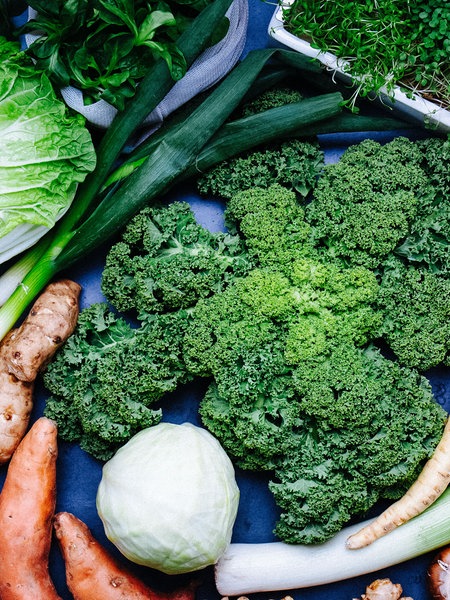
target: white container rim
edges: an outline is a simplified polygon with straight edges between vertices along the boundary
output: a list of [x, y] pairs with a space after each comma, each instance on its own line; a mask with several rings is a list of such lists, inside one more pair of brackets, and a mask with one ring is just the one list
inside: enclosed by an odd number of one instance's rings
[[[383, 89], [378, 95], [381, 104], [393, 109], [415, 121], [419, 121], [433, 131], [450, 132], [450, 111], [440, 107], [416, 94], [411, 98], [397, 86], [389, 96]], [[312, 47], [310, 43], [288, 32], [284, 27], [283, 10], [292, 3], [288, 0], [277, 6], [269, 23], [268, 32], [271, 37], [282, 44], [308, 57], [316, 59], [323, 65], [342, 79], [348, 82], [353, 80], [345, 69], [346, 62], [337, 58], [334, 54], [320, 51]]]

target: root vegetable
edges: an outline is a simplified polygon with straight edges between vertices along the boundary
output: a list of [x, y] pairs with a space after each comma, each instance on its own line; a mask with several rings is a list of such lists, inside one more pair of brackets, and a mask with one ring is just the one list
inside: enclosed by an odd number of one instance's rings
[[360, 599], [353, 599], [356, 600], [413, 600], [409, 597], [401, 597], [403, 590], [401, 584], [395, 584], [389, 579], [377, 579], [367, 586], [365, 594], [362, 595]]
[[9, 332], [0, 345], [0, 464], [8, 461], [25, 433], [28, 426], [33, 403], [34, 383], [38, 374], [48, 363], [56, 351], [75, 329], [79, 311], [78, 300], [81, 287], [71, 280], [61, 280], [48, 285], [32, 307], [27, 317], [19, 327]]
[[56, 490], [57, 429], [54, 422], [42, 416], [37, 420], [18, 446], [9, 464], [6, 479], [0, 495], [0, 599], [5, 600], [61, 600], [51, 580], [48, 569], [48, 559], [52, 536], [52, 521], [55, 508]]
[[346, 547], [353, 550], [366, 546], [423, 512], [427, 508], [445, 491], [450, 481], [450, 419], [448, 419], [441, 439], [432, 456], [427, 462], [417, 479], [401, 499], [390, 506], [373, 521], [349, 537], [346, 542]]
[[75, 600], [134, 600], [194, 600], [194, 589], [190, 585], [185, 589], [171, 593], [160, 593], [152, 590], [117, 561], [93, 536], [87, 525], [71, 513], [61, 512], [55, 516], [54, 525], [56, 535], [65, 563], [67, 584]]

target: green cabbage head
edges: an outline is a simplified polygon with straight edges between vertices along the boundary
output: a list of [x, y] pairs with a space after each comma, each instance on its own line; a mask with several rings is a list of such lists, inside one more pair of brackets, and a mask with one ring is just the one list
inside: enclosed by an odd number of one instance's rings
[[97, 495], [97, 509], [109, 540], [131, 561], [170, 574], [177, 574], [195, 571], [216, 563], [230, 542], [238, 506], [239, 494], [231, 461], [214, 436], [204, 429], [188, 423], [174, 424], [164, 422], [137, 433], [104, 465]]
[[70, 113], [64, 102], [57, 97], [46, 74], [36, 69], [30, 59], [20, 52], [18, 44], [0, 38], [0, 264], [32, 245], [53, 227], [55, 223], [65, 212], [72, 202], [77, 186], [95, 166], [96, 155], [90, 134], [81, 115]]

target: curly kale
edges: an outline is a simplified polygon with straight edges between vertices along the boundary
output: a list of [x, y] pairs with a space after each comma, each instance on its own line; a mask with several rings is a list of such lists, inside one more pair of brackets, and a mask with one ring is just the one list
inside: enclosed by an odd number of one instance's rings
[[307, 219], [311, 226], [315, 243], [326, 248], [326, 252], [354, 264], [360, 264], [374, 269], [407, 235], [417, 212], [419, 192], [426, 186], [427, 179], [421, 164], [422, 154], [415, 144], [405, 138], [397, 138], [384, 146], [372, 140], [366, 140], [348, 149], [336, 164], [327, 165], [315, 189], [312, 202], [306, 207]]
[[398, 259], [392, 258], [385, 263], [377, 302], [384, 317], [380, 333], [402, 364], [415, 367], [423, 371], [442, 363], [450, 365], [450, 280], [433, 273], [405, 265]]
[[336, 349], [329, 355], [306, 361], [294, 371], [293, 380], [301, 405], [303, 420], [283, 458], [276, 467], [270, 488], [282, 512], [275, 534], [288, 543], [320, 543], [333, 535], [354, 516], [362, 515], [380, 499], [398, 499], [417, 477], [422, 464], [431, 454], [441, 434], [447, 413], [434, 401], [429, 382], [415, 372], [385, 358], [374, 348], [359, 349], [349, 344]]
[[264, 266], [275, 265], [277, 269], [285, 268], [289, 273], [291, 262], [299, 257], [312, 254], [313, 249], [310, 241], [311, 233], [310, 226], [306, 223], [304, 209], [299, 204], [294, 192], [278, 184], [273, 184], [267, 188], [256, 187], [236, 193], [228, 202], [225, 212], [225, 219], [228, 226], [235, 229], [243, 237], [249, 253], [255, 263]]
[[123, 319], [112, 313], [106, 304], [95, 304], [81, 311], [75, 332], [44, 374], [44, 382], [51, 395], [46, 404], [45, 414], [58, 422], [60, 438], [70, 441], [78, 440], [82, 448], [101, 460], [108, 460], [115, 450], [139, 430], [157, 423], [161, 418], [161, 411], [150, 407], [167, 394], [191, 378], [183, 362], [181, 347], [184, 332], [189, 326], [190, 316], [184, 311], [161, 315], [147, 315], [146, 321], [138, 328], [134, 328]]
[[211, 196], [229, 199], [237, 192], [248, 189], [254, 186], [265, 187], [278, 183], [289, 189], [294, 189], [299, 196], [306, 198], [310, 192], [315, 186], [317, 178], [323, 167], [323, 153], [316, 143], [296, 140], [291, 140], [259, 150], [252, 151], [220, 163], [199, 177], [197, 181], [197, 186], [200, 193], [205, 196]]
[[438, 138], [427, 138], [416, 143], [423, 155], [422, 165], [429, 183], [420, 195], [416, 217], [411, 224], [410, 231], [400, 246], [396, 248], [395, 253], [403, 259], [423, 269], [449, 277], [450, 273], [450, 141]]
[[244, 104], [241, 110], [241, 116], [245, 117], [260, 113], [266, 110], [284, 105], [301, 101], [303, 97], [300, 91], [296, 89], [287, 87], [275, 87], [266, 90], [251, 100]]
[[[311, 261], [308, 269], [302, 263], [303, 285], [296, 285], [279, 272], [256, 269], [222, 293], [198, 303], [192, 315], [192, 324], [184, 339], [186, 364], [192, 373], [213, 378], [199, 409], [203, 424], [217, 437], [225, 449], [241, 468], [275, 471], [271, 489], [283, 512], [275, 533], [285, 541], [299, 543], [319, 543], [331, 537], [352, 517], [362, 514], [381, 498], [398, 498], [413, 481], [440, 437], [446, 415], [434, 400], [428, 382], [416, 372], [382, 357], [379, 351], [364, 346], [376, 326], [380, 315], [369, 305], [377, 295], [373, 273], [363, 277], [359, 266], [359, 274]], [[305, 281], [308, 271], [312, 281]], [[355, 279], [361, 284], [353, 288]]]
[[[103, 460], [139, 428], [157, 422], [161, 415], [156, 402], [185, 382], [202, 377], [209, 385], [199, 409], [202, 421], [240, 467], [270, 472], [270, 488], [282, 513], [274, 531], [285, 542], [321, 543], [333, 535], [352, 518], [361, 516], [380, 499], [397, 499], [410, 486], [439, 441], [447, 414], [434, 399], [429, 383], [418, 371], [441, 362], [449, 364], [450, 332], [448, 260], [441, 239], [448, 240], [444, 215], [450, 184], [446, 143], [414, 143], [401, 137], [383, 146], [368, 140], [349, 149], [337, 165], [327, 165], [307, 204], [294, 186], [268, 178], [266, 184], [236, 191], [228, 201], [225, 216], [228, 233], [212, 234], [198, 224], [185, 202], [149, 208], [135, 217], [108, 256], [102, 284], [106, 296], [117, 309], [137, 311], [139, 324], [134, 327], [101, 304], [83, 310], [77, 330], [48, 369], [44, 379], [52, 395], [45, 411], [58, 421], [63, 439], [79, 440], [85, 449]], [[421, 255], [399, 256], [416, 233], [425, 231], [431, 241]], [[395, 354], [395, 360], [386, 357], [374, 344], [381, 342]], [[440, 216], [431, 227], [432, 215]]]
[[222, 232], [212, 233], [198, 224], [188, 202], [174, 202], [166, 207], [160, 206], [148, 207], [135, 216], [127, 226], [120, 241], [114, 245], [108, 254], [102, 277], [102, 292], [115, 308], [123, 312], [131, 311], [161, 312], [192, 306], [198, 300], [222, 289], [237, 276], [247, 272], [250, 265], [241, 240], [237, 236]]

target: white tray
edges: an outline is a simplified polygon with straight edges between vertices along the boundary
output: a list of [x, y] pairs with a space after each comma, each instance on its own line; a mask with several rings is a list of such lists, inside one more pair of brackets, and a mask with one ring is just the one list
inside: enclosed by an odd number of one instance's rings
[[[390, 97], [382, 91], [376, 95], [381, 104], [392, 109], [410, 120], [424, 124], [432, 130], [446, 132], [450, 132], [450, 111], [441, 108], [417, 95], [410, 98], [397, 87]], [[271, 37], [282, 44], [307, 56], [316, 59], [337, 77], [346, 82], [351, 82], [352, 80], [348, 73], [343, 70], [347, 62], [338, 59], [335, 55], [328, 52], [322, 52], [314, 48], [306, 41], [288, 32], [284, 27], [282, 6], [280, 4], [275, 11], [269, 24], [268, 32]], [[287, 2], [284, 6], [288, 6]]]

